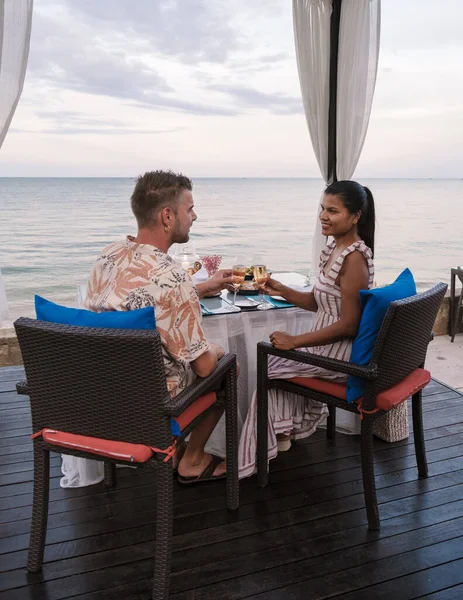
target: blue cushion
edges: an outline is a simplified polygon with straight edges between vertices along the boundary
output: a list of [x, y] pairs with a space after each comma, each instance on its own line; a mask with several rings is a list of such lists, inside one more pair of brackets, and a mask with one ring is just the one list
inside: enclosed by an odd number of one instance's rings
[[[381, 327], [383, 320], [391, 302], [409, 297], [417, 294], [416, 285], [410, 269], [405, 269], [391, 285], [383, 287], [360, 291], [360, 299], [363, 310], [357, 335], [353, 342], [350, 362], [362, 365], [368, 364], [371, 360], [377, 336]], [[348, 379], [346, 397], [348, 402], [352, 402], [363, 396], [365, 387], [365, 380], [351, 375]]]
[[155, 329], [156, 327], [154, 307], [147, 307], [131, 311], [108, 311], [97, 313], [92, 311], [61, 306], [36, 295], [35, 298], [35, 306], [37, 319], [60, 324], [101, 328], [132, 329]]
[[[155, 329], [156, 327], [154, 307], [147, 307], [130, 311], [107, 311], [99, 313], [83, 309], [79, 309], [58, 305], [35, 294], [35, 306], [37, 319], [48, 322], [52, 322], [60, 324], [101, 328], [132, 329]], [[172, 435], [177, 436], [181, 435], [181, 430], [177, 422], [171, 419], [171, 431]]]

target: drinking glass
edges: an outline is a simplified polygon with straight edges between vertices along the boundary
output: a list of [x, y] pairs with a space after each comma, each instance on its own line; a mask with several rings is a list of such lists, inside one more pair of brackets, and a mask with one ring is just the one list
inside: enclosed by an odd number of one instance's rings
[[233, 305], [236, 306], [236, 296], [239, 289], [243, 283], [245, 279], [246, 269], [246, 263], [244, 257], [240, 256], [235, 259], [233, 263], [232, 270], [232, 284], [234, 291]]
[[273, 308], [273, 305], [266, 300], [263, 288], [268, 278], [267, 267], [262, 264], [254, 264], [254, 281], [255, 281], [259, 291], [259, 295], [261, 296], [261, 301], [257, 308], [259, 310], [267, 310]]

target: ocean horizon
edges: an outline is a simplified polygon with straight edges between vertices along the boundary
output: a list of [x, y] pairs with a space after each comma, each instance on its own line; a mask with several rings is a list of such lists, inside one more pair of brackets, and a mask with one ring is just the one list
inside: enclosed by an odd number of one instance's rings
[[[59, 303], [74, 305], [76, 287], [85, 283], [94, 260], [106, 245], [136, 231], [136, 224], [130, 209], [130, 199], [135, 177], [0, 177], [0, 216], [2, 224], [0, 262], [12, 319], [33, 315], [33, 296], [39, 294]], [[263, 256], [272, 271], [298, 271], [305, 274], [311, 273], [311, 244], [318, 206], [324, 184], [321, 178], [290, 177], [193, 177], [193, 191], [198, 217], [191, 230], [191, 240], [195, 243], [198, 254], [220, 253], [226, 266], [235, 254], [244, 254], [252, 265], [254, 255]], [[463, 193], [463, 179], [413, 178], [361, 178], [361, 183], [370, 187], [375, 198], [377, 217], [377, 232], [375, 253], [376, 283], [390, 283], [406, 266], [414, 273], [419, 289], [425, 289], [440, 280], [448, 282], [450, 270], [461, 262], [463, 254], [460, 226], [460, 199]]]

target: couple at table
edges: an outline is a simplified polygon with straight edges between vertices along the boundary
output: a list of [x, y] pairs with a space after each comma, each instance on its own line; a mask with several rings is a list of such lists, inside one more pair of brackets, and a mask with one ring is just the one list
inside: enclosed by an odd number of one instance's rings
[[[138, 178], [131, 199], [131, 206], [138, 225], [137, 237], [129, 236], [106, 247], [99, 256], [90, 275], [85, 306], [92, 310], [131, 310], [154, 305], [157, 328], [161, 336], [168, 391], [173, 397], [191, 384], [196, 377], [206, 377], [213, 372], [225, 351], [220, 346], [208, 342], [203, 330], [199, 298], [218, 292], [232, 282], [230, 271], [220, 271], [209, 280], [194, 285], [189, 275], [166, 253], [172, 244], [188, 242], [191, 227], [197, 218], [194, 208], [191, 179], [167, 170], [146, 173]], [[270, 342], [278, 349], [299, 349], [345, 360], [349, 360], [352, 340], [356, 333], [361, 314], [358, 290], [370, 288], [373, 282], [373, 262], [375, 216], [373, 197], [368, 189], [353, 181], [340, 181], [327, 186], [320, 208], [321, 229], [324, 235], [333, 237], [334, 241], [323, 250], [320, 262], [320, 273], [312, 292], [300, 292], [287, 287], [273, 279], [268, 279], [265, 290], [268, 294], [281, 295], [297, 306], [316, 313], [315, 322], [311, 332], [294, 337], [284, 332], [272, 332]], [[289, 449], [292, 439], [308, 438], [327, 417], [326, 405], [272, 389], [269, 393], [269, 460], [279, 452]], [[175, 458], [179, 482], [187, 483], [226, 477], [226, 465], [222, 457], [207, 454], [204, 448], [221, 415], [221, 409], [211, 412], [193, 431], [187, 444], [180, 447]], [[240, 477], [250, 476], [255, 470], [256, 428], [256, 396], [254, 392], [241, 436], [239, 453]], [[269, 377], [287, 378], [304, 375], [339, 381], [346, 380], [344, 375], [272, 356], [269, 362]]]

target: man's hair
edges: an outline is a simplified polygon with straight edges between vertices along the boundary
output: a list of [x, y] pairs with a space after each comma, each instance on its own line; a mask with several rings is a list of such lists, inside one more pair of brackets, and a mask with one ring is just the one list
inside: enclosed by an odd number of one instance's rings
[[181, 173], [176, 174], [172, 171], [166, 171], [158, 170], [148, 172], [138, 177], [136, 183], [131, 199], [131, 207], [137, 221], [139, 227], [147, 227], [155, 221], [157, 213], [165, 207], [169, 206], [176, 212], [179, 198], [184, 190], [192, 191], [192, 181]]

